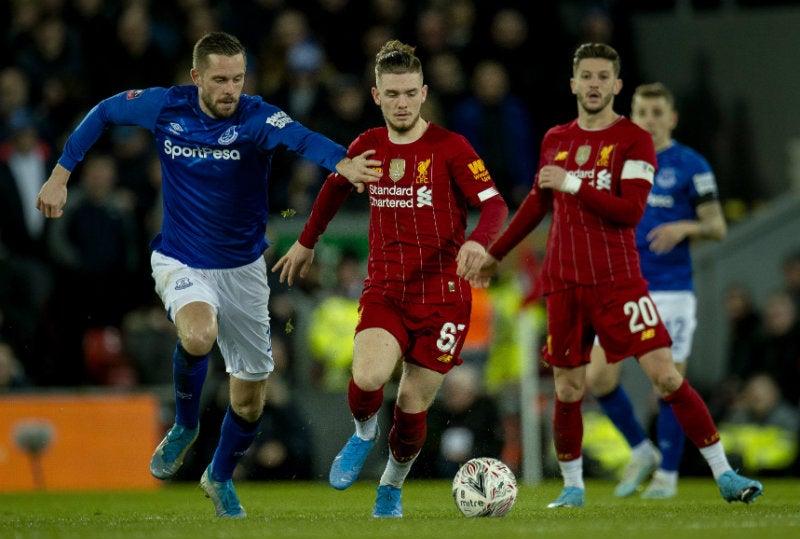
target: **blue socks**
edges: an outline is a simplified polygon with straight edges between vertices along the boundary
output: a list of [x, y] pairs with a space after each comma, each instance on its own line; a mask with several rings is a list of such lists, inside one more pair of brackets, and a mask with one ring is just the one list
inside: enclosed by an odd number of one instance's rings
[[175, 422], [187, 428], [192, 429], [196, 428], [198, 424], [202, 389], [207, 375], [208, 361], [209, 356], [194, 356], [185, 351], [179, 342], [173, 354], [173, 372], [175, 396], [176, 416]]
[[238, 416], [229, 405], [222, 423], [219, 443], [216, 450], [212, 461], [211, 470], [212, 479], [219, 482], [230, 480], [237, 464], [250, 446], [257, 435], [261, 417], [256, 421], [251, 423]]
[[618, 385], [612, 392], [597, 399], [603, 411], [620, 431], [627, 441], [630, 447], [636, 447], [648, 437], [639, 423], [635, 415], [632, 404], [627, 394], [622, 387]]
[[670, 405], [662, 399], [659, 399], [659, 414], [657, 422], [658, 445], [662, 455], [661, 469], [673, 472], [678, 472], [681, 461], [685, 439], [685, 435]]

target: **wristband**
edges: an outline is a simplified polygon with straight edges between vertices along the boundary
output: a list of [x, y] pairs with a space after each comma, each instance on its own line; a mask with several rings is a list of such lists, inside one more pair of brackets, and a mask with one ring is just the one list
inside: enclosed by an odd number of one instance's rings
[[580, 188], [582, 184], [582, 180], [574, 174], [570, 172], [566, 174], [566, 176], [562, 184], [561, 189], [563, 191], [571, 194], [575, 194]]

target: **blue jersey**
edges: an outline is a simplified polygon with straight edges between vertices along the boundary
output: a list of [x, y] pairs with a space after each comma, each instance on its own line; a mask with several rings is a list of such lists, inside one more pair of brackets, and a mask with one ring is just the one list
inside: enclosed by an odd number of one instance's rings
[[673, 140], [669, 147], [657, 153], [658, 168], [643, 217], [636, 231], [637, 248], [639, 252], [642, 272], [649, 285], [650, 291], [677, 290], [693, 290], [692, 267], [689, 238], [684, 239], [669, 252], [664, 254], [656, 254], [651, 251], [646, 237], [651, 230], [660, 224], [682, 220], [697, 220], [696, 207], [705, 202], [719, 199], [715, 177], [708, 162], [694, 150]]
[[188, 85], [127, 91], [101, 101], [90, 111], [67, 141], [59, 163], [71, 172], [109, 125], [136, 125], [151, 131], [154, 135], [161, 163], [164, 212], [162, 230], [151, 242], [152, 248], [191, 267], [202, 269], [221, 269], [243, 266], [256, 260], [267, 247], [265, 232], [268, 215], [267, 184], [273, 153], [281, 146], [332, 171], [347, 152], [344, 147], [292, 120], [285, 112], [255, 96], [242, 94], [235, 114], [228, 119], [214, 119], [203, 112], [199, 104], [197, 87]]

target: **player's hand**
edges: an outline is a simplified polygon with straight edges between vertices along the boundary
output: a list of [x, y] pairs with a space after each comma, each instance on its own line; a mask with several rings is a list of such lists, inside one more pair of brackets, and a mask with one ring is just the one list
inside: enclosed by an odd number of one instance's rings
[[467, 280], [471, 280], [477, 276], [484, 259], [486, 252], [482, 245], [474, 241], [466, 241], [459, 250], [456, 258], [457, 266], [457, 274], [461, 277]]
[[664, 223], [655, 227], [648, 233], [647, 238], [650, 251], [657, 254], [664, 254], [669, 252], [688, 235], [692, 225], [688, 223], [678, 222]]
[[473, 288], [488, 288], [492, 277], [497, 271], [499, 265], [499, 261], [489, 254], [484, 252], [479, 264], [477, 264], [477, 269], [470, 273], [465, 273], [463, 276], [459, 271], [459, 275], [468, 280]]
[[67, 200], [67, 183], [71, 172], [57, 164], [54, 168], [49, 178], [43, 185], [37, 197], [36, 208], [47, 218], [60, 218], [63, 214], [63, 208]]
[[355, 188], [360, 193], [364, 192], [366, 183], [378, 182], [381, 177], [381, 173], [380, 169], [382, 162], [376, 159], [368, 159], [377, 152], [374, 150], [366, 150], [365, 152], [352, 158], [345, 157], [336, 166], [336, 171], [347, 179]]
[[577, 192], [581, 185], [581, 181], [573, 175], [569, 175], [565, 169], [561, 167], [553, 165], [545, 165], [538, 171], [538, 186], [543, 189], [551, 189], [562, 192], [573, 194]]
[[305, 278], [313, 261], [314, 255], [314, 250], [305, 247], [296, 241], [290, 248], [275, 264], [272, 269], [273, 273], [280, 270], [279, 281], [282, 283], [287, 282], [289, 286], [293, 286], [295, 277], [299, 274], [300, 278]]

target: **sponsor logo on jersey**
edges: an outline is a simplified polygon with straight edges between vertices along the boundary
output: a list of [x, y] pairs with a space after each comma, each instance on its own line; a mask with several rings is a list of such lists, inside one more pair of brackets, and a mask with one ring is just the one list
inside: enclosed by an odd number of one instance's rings
[[649, 193], [647, 200], [648, 206], [659, 208], [672, 208], [674, 205], [674, 198], [669, 195], [661, 195]]
[[219, 137], [218, 142], [221, 145], [229, 145], [235, 141], [238, 137], [237, 126], [231, 126]]
[[267, 118], [265, 123], [271, 125], [280, 129], [293, 122], [294, 120], [290, 117], [283, 111], [278, 111]]
[[223, 149], [197, 146], [193, 147], [175, 144], [169, 139], [165, 139], [163, 149], [166, 155], [174, 159], [179, 158], [206, 159], [221, 160], [225, 161], [230, 160], [239, 161], [241, 157], [239, 150], [233, 149]]
[[169, 131], [170, 131], [174, 134], [179, 135], [183, 133], [184, 131], [183, 127], [178, 123], [176, 122], [170, 122], [169, 127]]
[[599, 156], [596, 163], [596, 166], [601, 167], [608, 167], [609, 165], [610, 157], [613, 152], [615, 145], [608, 145], [610, 146], [605, 146], [600, 149]]
[[428, 170], [431, 163], [431, 158], [425, 160], [418, 163], [417, 167], [417, 171], [416, 184], [427, 184], [429, 181]]
[[561, 151], [557, 153], [554, 159], [554, 161], [564, 161], [567, 159], [568, 155], [568, 151], [564, 150], [566, 151]]
[[368, 188], [371, 206], [382, 208], [408, 208], [428, 206], [432, 208], [433, 204], [432, 199], [433, 195], [431, 187], [422, 185], [415, 190], [413, 186], [383, 186], [370, 184]]
[[473, 175], [474, 179], [479, 181], [486, 182], [490, 181], [491, 177], [482, 159], [479, 159], [468, 164], [468, 168]]
[[432, 199], [433, 194], [431, 189], [426, 186], [422, 186], [417, 191], [417, 207], [429, 206], [433, 206]]
[[392, 181], [396, 182], [400, 180], [403, 176], [405, 172], [405, 166], [406, 168], [405, 160], [397, 158], [391, 160], [389, 166], [389, 176]]
[[591, 152], [591, 145], [581, 145], [577, 150], [574, 157], [575, 162], [580, 166], [581, 166], [588, 162]]
[[143, 94], [144, 90], [139, 89], [137, 90], [131, 90], [127, 91], [126, 95], [126, 99], [128, 100], [135, 99], [139, 97]]

